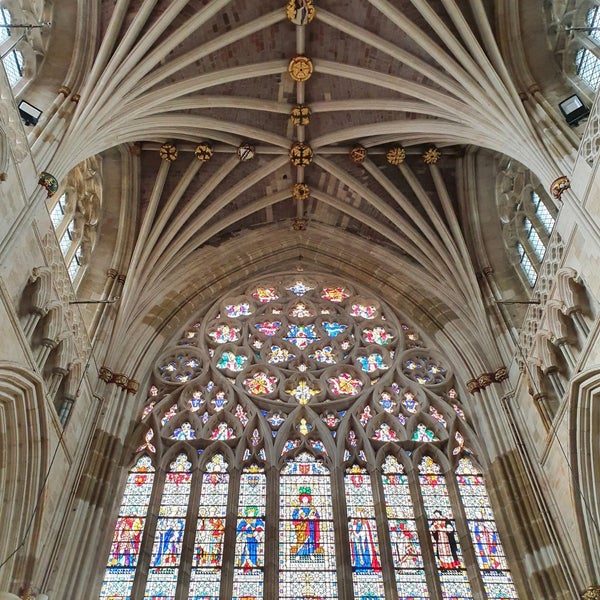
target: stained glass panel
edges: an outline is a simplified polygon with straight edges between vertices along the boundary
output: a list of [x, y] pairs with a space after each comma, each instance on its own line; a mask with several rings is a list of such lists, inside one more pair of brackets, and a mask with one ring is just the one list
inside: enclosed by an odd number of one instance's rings
[[394, 456], [388, 456], [382, 466], [382, 479], [394, 564], [398, 594], [398, 600], [420, 600], [429, 598], [420, 543], [418, 537], [413, 506], [410, 494], [408, 479], [403, 467]]
[[456, 529], [445, 478], [439, 465], [433, 461], [431, 457], [425, 456], [419, 465], [419, 478], [426, 517], [433, 544], [442, 591], [443, 599], [463, 600], [472, 598], [471, 588], [468, 580]]
[[365, 468], [355, 465], [346, 471], [345, 484], [349, 533], [351, 562], [353, 571], [353, 580], [355, 597], [362, 598], [385, 599], [384, 591], [374, 506], [370, 477]]
[[229, 482], [228, 466], [221, 454], [216, 454], [207, 464], [202, 475], [202, 482], [195, 539], [190, 583], [189, 600], [218, 600], [219, 596], [226, 511]]
[[330, 477], [329, 472], [322, 463], [308, 453], [302, 453], [283, 468], [280, 479], [279, 568], [279, 600], [316, 597], [328, 600], [337, 598], [337, 585], [334, 540], [334, 529]]
[[124, 600], [130, 597], [132, 585], [139, 556], [139, 552], [154, 480], [154, 469], [151, 460], [148, 456], [142, 456], [131, 470], [128, 476], [114, 534], [104, 579], [101, 590], [100, 598], [110, 598], [114, 600]]
[[459, 490], [465, 510], [469, 529], [488, 598], [510, 600], [518, 598], [511, 578], [503, 548], [500, 541], [493, 514], [482, 475], [469, 458], [461, 458], [456, 473]]
[[266, 478], [263, 469], [255, 465], [244, 469], [240, 481], [240, 493], [238, 515], [236, 530], [235, 562], [233, 586], [233, 598], [237, 600], [259, 600], [263, 598], [265, 520], [266, 502]]
[[191, 464], [186, 455], [182, 453], [170, 464], [170, 471], [166, 474], [164, 487], [160, 505], [144, 598], [149, 599], [162, 598], [160, 599], [174, 600], [176, 591], [182, 547], [192, 476], [190, 472]]

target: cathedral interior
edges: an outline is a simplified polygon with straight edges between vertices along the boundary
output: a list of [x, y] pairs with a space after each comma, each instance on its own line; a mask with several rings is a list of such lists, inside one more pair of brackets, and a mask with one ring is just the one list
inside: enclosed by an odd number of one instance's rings
[[588, 0], [0, 0], [0, 465], [0, 600], [533, 600], [600, 599], [600, 311], [600, 108], [595, 96], [600, 80], [600, 3]]

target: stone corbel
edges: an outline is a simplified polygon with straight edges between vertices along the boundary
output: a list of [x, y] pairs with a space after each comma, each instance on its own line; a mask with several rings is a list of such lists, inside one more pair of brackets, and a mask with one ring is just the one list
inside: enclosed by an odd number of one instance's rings
[[469, 393], [474, 394], [483, 390], [494, 383], [500, 383], [508, 378], [508, 369], [503, 366], [493, 372], [486, 372], [466, 382], [466, 388]]

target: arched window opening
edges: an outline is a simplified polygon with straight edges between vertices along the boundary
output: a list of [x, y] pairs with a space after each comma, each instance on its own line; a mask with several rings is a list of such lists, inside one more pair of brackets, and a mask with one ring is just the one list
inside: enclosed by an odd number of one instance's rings
[[478, 443], [447, 363], [412, 327], [376, 298], [347, 284], [303, 275], [301, 280], [283, 277], [228, 296], [185, 330], [177, 343], [158, 358], [146, 406], [141, 417], [145, 428], [144, 441], [137, 451], [167, 471], [153, 482], [136, 462], [126, 486], [100, 597], [124, 600], [185, 597], [191, 600], [216, 600], [224, 594], [237, 600], [314, 599], [424, 600], [438, 596], [460, 599], [487, 598], [517, 598], [481, 475], [470, 460]]
[[176, 591], [182, 549], [182, 545], [191, 486], [191, 465], [186, 454], [181, 452], [171, 464], [169, 471], [165, 476], [162, 496], [159, 509], [145, 591], [144, 598], [149, 600], [157, 597], [174, 600]]
[[[23, 77], [24, 62], [23, 55], [19, 50], [12, 48], [7, 54], [3, 56], [2, 62], [10, 85], [13, 89]], [[0, 45], [12, 39], [14, 34], [10, 28], [6, 27], [0, 27]], [[0, 25], [12, 25], [12, 20], [11, 15], [7, 9], [0, 7]]]
[[100, 215], [102, 192], [102, 181], [100, 175], [100, 163], [95, 157], [83, 162], [70, 172], [65, 181], [61, 193], [54, 196], [49, 200], [47, 207], [71, 281], [76, 286], [80, 280], [85, 267], [89, 262], [96, 240], [98, 224]]
[[149, 456], [143, 454], [130, 471], [127, 480], [114, 534], [100, 598], [127, 598], [131, 597], [133, 583], [138, 562], [155, 475], [155, 470]]
[[538, 218], [547, 235], [551, 234], [555, 224], [555, 219], [542, 199], [534, 190], [531, 195], [533, 206], [535, 210], [535, 214]]
[[[596, 52], [596, 48], [583, 46], [577, 50], [575, 57], [575, 62], [576, 72], [580, 79], [584, 82], [594, 91], [596, 91], [600, 82], [600, 57]], [[586, 15], [587, 38], [593, 46], [600, 41], [600, 6], [593, 6], [588, 11]]]
[[534, 286], [537, 280], [537, 272], [522, 243], [518, 242], [517, 246], [520, 262], [521, 267], [529, 282], [531, 287]]

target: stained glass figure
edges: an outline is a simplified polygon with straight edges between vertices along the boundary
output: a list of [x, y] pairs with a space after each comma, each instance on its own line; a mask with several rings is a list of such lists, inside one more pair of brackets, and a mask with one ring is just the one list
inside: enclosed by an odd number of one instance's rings
[[305, 379], [300, 379], [297, 384], [294, 388], [290, 388], [285, 390], [287, 394], [288, 394], [297, 400], [299, 404], [305, 405], [310, 401], [312, 397], [316, 395], [320, 392], [319, 388], [310, 384], [310, 382]]
[[101, 591], [100, 598], [129, 598], [130, 596], [141, 545], [146, 518], [154, 480], [154, 469], [151, 459], [147, 456], [142, 456], [130, 471], [128, 476], [116, 526]]
[[322, 299], [337, 303], [341, 302], [349, 297], [349, 293], [342, 287], [327, 287], [323, 288], [323, 292], [321, 296]]
[[315, 289], [305, 284], [301, 281], [297, 281], [294, 285], [286, 289], [292, 292], [298, 296], [303, 296], [308, 292]]
[[268, 375], [268, 373], [262, 371], [258, 371], [251, 377], [244, 379], [243, 384], [248, 393], [255, 395], [271, 394], [276, 388], [278, 380], [277, 377]]
[[279, 330], [281, 326], [281, 321], [268, 321], [268, 320], [261, 323], [255, 324], [255, 328], [259, 331], [266, 336], [274, 336]]
[[290, 309], [289, 315], [296, 318], [304, 318], [313, 316], [313, 314], [304, 302], [298, 302]]
[[363, 338], [366, 342], [370, 344], [387, 345], [393, 341], [394, 337], [390, 332], [383, 327], [378, 326], [380, 327], [366, 328], [363, 331]]
[[255, 299], [262, 303], [266, 303], [274, 301], [279, 299], [276, 289], [272, 287], [258, 287], [252, 295]]
[[223, 390], [219, 390], [215, 392], [215, 393], [213, 398], [210, 403], [212, 405], [214, 412], [219, 412], [224, 409], [227, 404], [228, 404], [228, 400], [224, 391]]
[[312, 590], [313, 595], [318, 592], [318, 597], [330, 600], [337, 598], [337, 584], [335, 556], [333, 516], [330, 479], [329, 472], [319, 460], [307, 453], [302, 453], [294, 459], [289, 461], [282, 470], [280, 479], [279, 568], [279, 600], [295, 600], [302, 595], [302, 591]]
[[228, 466], [222, 454], [216, 454], [207, 464], [202, 475], [202, 481], [191, 573], [189, 599], [218, 600], [219, 596], [225, 527], [229, 481]]
[[235, 411], [235, 415], [239, 420], [241, 424], [245, 427], [248, 422], [248, 417], [246, 412], [241, 404], [237, 404]]
[[394, 565], [398, 595], [398, 600], [421, 600], [429, 598], [426, 581], [423, 561], [409, 486], [408, 478], [403, 467], [394, 456], [387, 456], [382, 466], [382, 479]]
[[144, 599], [150, 600], [158, 597], [170, 600], [175, 599], [185, 523], [188, 510], [188, 505], [192, 476], [190, 471], [191, 465], [186, 455], [182, 453], [171, 463], [169, 471], [166, 475], [154, 540], [144, 595]]
[[445, 479], [440, 467], [431, 457], [425, 456], [419, 464], [419, 477], [424, 507], [433, 544], [443, 597], [459, 600], [473, 598], [463, 560]]
[[385, 363], [382, 355], [378, 353], [372, 353], [365, 356], [359, 356], [357, 359], [360, 364], [364, 372], [371, 373], [378, 370], [385, 370], [389, 369], [389, 365]]
[[342, 324], [337, 322], [329, 321], [325, 321], [321, 324], [329, 337], [334, 338], [341, 334], [347, 329], [347, 325]]
[[384, 600], [383, 579], [379, 554], [379, 548], [373, 496], [369, 473], [364, 469], [356, 464], [346, 470], [345, 481], [351, 561], [353, 573], [354, 597], [359, 598], [367, 597]]
[[221, 344], [228, 342], [233, 342], [237, 341], [240, 337], [240, 328], [232, 327], [226, 324], [220, 324], [213, 330], [208, 333], [209, 337], [216, 343]]
[[294, 344], [300, 349], [304, 349], [309, 345], [321, 339], [317, 336], [316, 327], [314, 324], [306, 325], [300, 325], [290, 324], [288, 327], [288, 333], [285, 339]]
[[174, 429], [173, 433], [170, 437], [177, 440], [189, 440], [196, 439], [196, 433], [192, 426], [190, 422], [186, 421], [181, 424], [181, 426]]
[[241, 354], [237, 354], [231, 351], [224, 351], [217, 363], [217, 368], [222, 369], [227, 369], [235, 372], [239, 372], [243, 370], [248, 359], [245, 355]]
[[332, 347], [333, 346], [327, 345], [315, 350], [316, 351], [308, 356], [319, 363], [328, 364], [332, 365], [337, 363], [337, 359]]
[[356, 395], [362, 390], [363, 384], [361, 380], [352, 377], [352, 375], [346, 372], [342, 372], [336, 377], [327, 378], [327, 381], [333, 394], [338, 395]]
[[359, 421], [362, 426], [365, 427], [370, 419], [372, 418], [371, 409], [369, 405], [366, 405], [359, 417]]
[[428, 429], [424, 423], [418, 423], [413, 434], [412, 440], [416, 441], [425, 442], [429, 442], [434, 441], [439, 439], [432, 430]]
[[285, 363], [295, 358], [295, 355], [293, 354], [287, 349], [278, 345], [272, 345], [267, 355], [267, 361], [271, 364]]
[[266, 488], [266, 478], [263, 469], [255, 464], [243, 470], [240, 480], [240, 492], [236, 533], [233, 591], [233, 600], [244, 600], [250, 598], [261, 600], [263, 596], [265, 532]]
[[240, 302], [242, 303], [230, 304], [226, 305], [226, 313], [229, 318], [235, 318], [243, 316], [248, 316], [252, 314], [250, 304], [246, 302]]
[[464, 506], [471, 537], [488, 598], [493, 599], [501, 598], [507, 600], [518, 599], [499, 537], [484, 481], [483, 476], [469, 458], [460, 458], [456, 472], [457, 480], [462, 501]]
[[402, 404], [406, 410], [412, 413], [417, 413], [420, 407], [419, 403], [416, 399], [414, 393], [408, 392], [403, 395], [402, 400]]
[[379, 428], [376, 429], [373, 436], [373, 439], [386, 442], [389, 441], [398, 441], [398, 437], [395, 431], [391, 428], [389, 424], [385, 422], [382, 422]]
[[222, 421], [217, 426], [212, 432], [210, 438], [212, 440], [228, 440], [236, 438], [233, 428], [229, 426], [226, 422]]
[[195, 390], [192, 394], [189, 400], [187, 405], [189, 410], [193, 412], [197, 412], [205, 401], [201, 390]]
[[396, 403], [392, 395], [388, 392], [385, 391], [380, 394], [379, 399], [379, 403], [386, 412], [392, 413], [396, 407]]
[[377, 311], [375, 306], [370, 305], [356, 304], [352, 304], [350, 312], [351, 316], [358, 317], [364, 319], [374, 319]]

